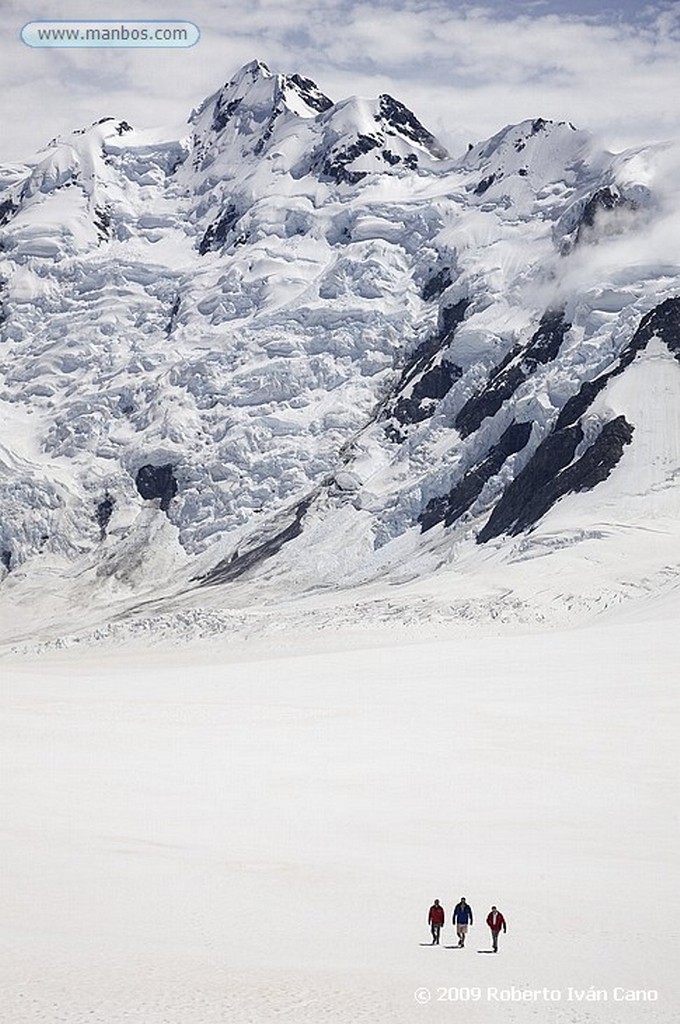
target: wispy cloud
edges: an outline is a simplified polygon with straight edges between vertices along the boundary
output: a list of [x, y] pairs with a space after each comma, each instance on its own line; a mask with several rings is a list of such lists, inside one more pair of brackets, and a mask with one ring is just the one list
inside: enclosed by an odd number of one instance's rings
[[567, 120], [602, 134], [611, 149], [680, 133], [680, 115], [675, 98], [680, 86], [680, 10], [676, 3], [598, 2], [591, 0], [499, 0], [467, 5], [439, 0], [303, 0], [283, 6], [279, 0], [191, 0], [145, 0], [143, 18], [190, 19], [201, 27], [201, 41], [191, 50], [28, 50], [17, 35], [24, 21], [42, 18], [92, 18], [91, 0], [35, 0], [29, 11], [24, 0], [3, 0], [4, 33], [0, 41], [0, 85], [3, 97], [3, 159], [27, 155], [55, 134], [113, 112], [141, 125], [181, 123], [204, 96], [218, 88], [242, 63], [258, 55], [277, 69], [311, 75], [332, 98], [389, 91], [401, 98], [455, 151], [471, 140], [488, 136], [507, 123], [539, 115]]

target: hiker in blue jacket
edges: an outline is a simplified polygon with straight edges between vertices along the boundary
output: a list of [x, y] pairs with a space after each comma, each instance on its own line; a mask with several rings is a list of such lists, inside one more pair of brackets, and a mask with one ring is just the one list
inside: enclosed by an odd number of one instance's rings
[[463, 947], [465, 943], [465, 937], [468, 930], [468, 926], [473, 924], [473, 916], [472, 909], [467, 903], [465, 898], [461, 897], [460, 901], [454, 909], [452, 921], [456, 928], [458, 939], [458, 946]]

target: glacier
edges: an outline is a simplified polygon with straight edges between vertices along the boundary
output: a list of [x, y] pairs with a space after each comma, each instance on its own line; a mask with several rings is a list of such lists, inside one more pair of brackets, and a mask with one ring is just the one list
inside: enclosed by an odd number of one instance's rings
[[158, 595], [227, 606], [240, 605], [236, 583], [273, 595], [404, 583], [451, 571], [473, 592], [470, 577], [494, 561], [510, 578], [516, 561], [601, 537], [611, 591], [621, 590], [620, 557], [654, 527], [668, 542], [638, 558], [636, 580], [674, 576], [680, 467], [673, 402], [666, 418], [653, 415], [661, 387], [677, 393], [680, 351], [679, 147], [670, 140], [612, 155], [586, 131], [537, 116], [451, 156], [413, 113], [392, 96], [334, 101], [302, 74], [280, 75], [254, 60], [191, 113], [181, 139], [112, 116], [53, 141], [30, 162], [0, 167], [0, 601], [25, 607], [49, 590], [66, 623], [71, 606], [99, 606], [99, 625], [121, 608]]

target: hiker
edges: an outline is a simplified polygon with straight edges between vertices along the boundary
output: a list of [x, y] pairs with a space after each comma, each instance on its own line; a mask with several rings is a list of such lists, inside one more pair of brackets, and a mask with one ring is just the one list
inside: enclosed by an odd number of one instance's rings
[[491, 930], [493, 947], [493, 952], [498, 952], [498, 938], [501, 930], [505, 933], [507, 931], [506, 922], [502, 913], [498, 910], [496, 906], [492, 906], [490, 911], [486, 919], [487, 924]]
[[428, 914], [428, 923], [431, 927], [432, 939], [432, 944], [439, 944], [440, 932], [441, 928], [444, 924], [445, 918], [444, 909], [441, 907], [439, 899], [435, 899], [433, 904], [430, 908]]
[[472, 909], [467, 903], [465, 898], [462, 896], [459, 902], [454, 909], [452, 921], [456, 928], [458, 939], [458, 946], [463, 947], [465, 943], [465, 937], [468, 930], [468, 926], [473, 924], [473, 916]]

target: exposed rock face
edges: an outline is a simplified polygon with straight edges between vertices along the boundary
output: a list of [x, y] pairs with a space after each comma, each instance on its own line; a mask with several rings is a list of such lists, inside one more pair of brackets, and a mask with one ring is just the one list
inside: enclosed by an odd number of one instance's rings
[[358, 157], [367, 153], [379, 147], [381, 143], [379, 138], [364, 134], [359, 134], [355, 141], [343, 147], [336, 149], [324, 159], [319, 172], [322, 179], [331, 180], [338, 184], [356, 184], [366, 177], [367, 171], [351, 170], [347, 167]]
[[607, 186], [595, 191], [588, 199], [583, 209], [575, 238], [576, 243], [583, 241], [587, 237], [589, 230], [593, 228], [599, 214], [624, 208], [632, 210], [637, 209], [637, 204], [623, 196], [620, 190]]
[[428, 278], [423, 287], [422, 292], [422, 297], [424, 301], [430, 301], [438, 297], [452, 284], [451, 269], [445, 266]]
[[243, 551], [237, 551], [228, 559], [219, 563], [211, 572], [201, 578], [200, 582], [205, 585], [221, 584], [238, 578], [279, 552], [284, 545], [299, 536], [302, 531], [304, 517], [316, 496], [316, 491], [297, 505], [293, 512], [293, 519], [283, 528]]
[[141, 467], [136, 476], [136, 486], [140, 496], [146, 500], [160, 499], [160, 507], [163, 511], [167, 511], [171, 500], [177, 494], [178, 486], [174, 474], [174, 468], [172, 464], [157, 466], [148, 464]]
[[428, 418], [434, 410], [434, 403], [442, 399], [451, 389], [456, 380], [461, 376], [461, 368], [443, 358], [439, 363], [424, 371], [417, 381], [413, 385], [411, 393], [408, 397], [399, 398], [394, 409], [394, 416], [403, 425], [420, 422]]
[[509, 456], [521, 450], [528, 442], [531, 432], [531, 424], [527, 422], [521, 423], [512, 423], [504, 432], [498, 442], [490, 448], [486, 456], [473, 467], [468, 470], [448, 494], [431, 500], [418, 518], [423, 533], [442, 521], [448, 527], [468, 510], [479, 496], [484, 486], [500, 469]]
[[333, 106], [333, 101], [319, 90], [315, 83], [310, 79], [297, 74], [286, 77], [286, 82], [294, 85], [297, 89], [300, 95], [308, 107], [319, 112], [324, 112]]
[[0, 227], [1, 227], [8, 223], [13, 213], [16, 211], [17, 207], [11, 198], [5, 200], [0, 203]]
[[478, 196], [484, 195], [496, 180], [496, 174], [491, 174], [481, 179], [474, 188], [474, 194]]
[[[584, 381], [576, 395], [567, 400], [548, 435], [537, 448], [528, 462], [506, 488], [477, 537], [479, 544], [505, 533], [514, 535], [532, 527], [563, 495], [592, 489], [608, 477], [633, 437], [634, 427], [621, 415], [605, 423], [594, 442], [576, 459], [576, 452], [584, 437], [581, 420], [597, 396], [615, 376], [621, 374], [655, 335], [662, 339], [680, 362], [680, 297], [665, 301], [645, 316], [613, 367], [592, 381]], [[522, 350], [513, 350], [491, 377], [487, 387], [463, 407], [455, 424], [466, 434], [478, 429], [485, 415], [493, 416], [535, 367], [555, 358], [568, 327], [562, 313], [546, 313], [528, 346]], [[448, 527], [473, 505], [487, 481], [499, 472], [506, 459], [526, 446], [531, 433], [531, 424], [513, 422], [482, 458], [457, 481], [449, 493], [430, 500], [418, 519], [423, 532], [442, 522]]]
[[634, 335], [612, 368], [593, 380], [584, 382], [577, 393], [566, 402], [560, 413], [556, 423], [556, 429], [575, 422], [584, 414], [594, 399], [604, 388], [612, 378], [620, 374], [631, 364], [638, 352], [642, 351], [653, 336], [658, 336], [680, 362], [680, 298], [671, 298], [662, 303], [643, 317]]
[[487, 523], [477, 536], [478, 543], [483, 543], [503, 533], [516, 534], [532, 526], [565, 494], [590, 489], [606, 478], [622, 456], [624, 446], [632, 440], [633, 428], [622, 415], [605, 425], [597, 439], [580, 458], [572, 462], [577, 446], [584, 439], [580, 425], [573, 425], [554, 432], [539, 446], [531, 460], [508, 487], [494, 509]]
[[199, 254], [204, 255], [210, 251], [219, 251], [227, 244], [228, 238], [240, 218], [241, 214], [233, 203], [229, 203], [224, 212], [216, 221], [207, 228], [199, 244]]
[[456, 417], [455, 426], [464, 437], [478, 429], [485, 417], [493, 416], [540, 364], [545, 364], [556, 358], [565, 336], [571, 325], [565, 321], [563, 311], [547, 311], [527, 346], [514, 348], [493, 372], [481, 392], [468, 400]]
[[165, 334], [170, 335], [174, 329], [181, 306], [181, 299], [180, 295], [177, 295], [173, 303], [168, 321], [165, 328]]
[[115, 499], [107, 492], [104, 497], [96, 506], [95, 518], [100, 530], [100, 536], [102, 540], [106, 535], [106, 530], [114, 510], [115, 506]]
[[111, 239], [111, 212], [105, 207], [100, 208], [95, 208], [93, 215], [93, 222], [97, 231], [98, 241], [103, 242]]
[[[460, 368], [441, 354], [451, 342], [456, 329], [463, 320], [469, 305], [469, 300], [461, 300], [451, 306], [445, 307], [442, 313], [440, 330], [418, 346], [407, 361], [394, 388], [391, 399], [386, 405], [382, 415], [383, 419], [393, 418], [402, 426], [423, 421], [431, 415], [435, 408], [434, 404], [448, 393], [461, 374]], [[401, 441], [403, 436], [397, 427], [389, 423], [387, 430], [392, 440]]]
[[507, 488], [477, 539], [482, 543], [502, 533], [516, 534], [533, 525], [564, 494], [591, 489], [607, 478], [622, 456], [624, 447], [632, 441], [634, 428], [622, 415], [605, 423], [598, 437], [579, 459], [573, 461], [576, 449], [583, 439], [583, 432], [579, 422], [597, 396], [612, 378], [622, 373], [655, 335], [660, 337], [680, 361], [680, 298], [672, 298], [665, 301], [645, 316], [614, 367], [594, 380], [584, 382], [577, 393], [565, 403], [550, 434], [537, 449], [529, 463]]
[[402, 136], [422, 146], [438, 158], [445, 158], [447, 153], [434, 137], [405, 105], [388, 94], [382, 94], [379, 98], [379, 118], [385, 125], [387, 134], [392, 134], [394, 130], [398, 131]]

